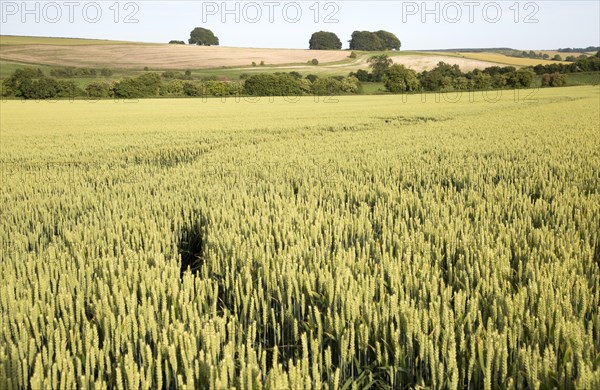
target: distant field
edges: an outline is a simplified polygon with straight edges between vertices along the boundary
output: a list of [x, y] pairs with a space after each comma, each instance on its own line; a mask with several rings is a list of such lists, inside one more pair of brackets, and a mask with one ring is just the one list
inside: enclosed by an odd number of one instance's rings
[[44, 37], [9, 36], [4, 35], [0, 35], [0, 45], [58, 45], [65, 46], [88, 45], [99, 45], [122, 44], [142, 44], [140, 43], [123, 41], [92, 39], [66, 38]]
[[[27, 65], [21, 63], [17, 63], [4, 61], [0, 61], [0, 80], [10, 76], [17, 68], [22, 68]], [[36, 65], [36, 67], [47, 73], [53, 68], [45, 65]]]
[[475, 53], [477, 52], [454, 52], [452, 53], [443, 53], [445, 54], [468, 59], [489, 62], [506, 65], [517, 66], [534, 66], [539, 64], [543, 65], [561, 63], [568, 63], [561, 61], [554, 61], [539, 59], [521, 58], [513, 57], [497, 53], [485, 52]]
[[[204, 73], [236, 78], [242, 73], [281, 71], [297, 71], [301, 73], [332, 74], [344, 74], [369, 67], [367, 60], [370, 56], [381, 54], [377, 52], [361, 53], [358, 59], [348, 59], [349, 51], [319, 51], [284, 49], [253, 49], [243, 48], [158, 45], [145, 44], [132, 49], [132, 45], [97, 45], [83, 46], [31, 45], [10, 45], [0, 46], [0, 60], [4, 63], [16, 63], [37, 65], [100, 68], [104, 67], [127, 70], [141, 70], [147, 67], [151, 70], [162, 70], [169, 69], [176, 70], [195, 69]], [[441, 61], [458, 65], [465, 71], [497, 65], [493, 62], [444, 55], [415, 52], [390, 53], [395, 63], [402, 64], [416, 71], [431, 70]], [[318, 67], [306, 63], [316, 57], [319, 61]], [[258, 65], [252, 67], [252, 61]], [[265, 65], [259, 66], [263, 60]]]
[[445, 62], [453, 65], [456, 64], [464, 71], [471, 71], [475, 69], [483, 69], [491, 66], [498, 65], [498, 64], [492, 61], [467, 58], [462, 58], [457, 56], [439, 55], [440, 54], [432, 55], [424, 55], [420, 53], [412, 56], [394, 57], [394, 63], [401, 64], [418, 72], [432, 69], [440, 62]]
[[0, 59], [9, 61], [60, 66], [89, 67], [106, 67], [131, 69], [148, 67], [152, 69], [186, 69], [215, 68], [225, 66], [249, 66], [254, 62], [259, 65], [263, 60], [265, 64], [292, 64], [305, 63], [315, 58], [321, 63], [335, 62], [347, 59], [349, 52], [345, 51], [318, 51], [287, 49], [264, 49], [220, 47], [205, 47], [185, 45], [151, 44], [132, 45], [128, 44], [82, 45], [73, 45], [69, 46], [45, 44], [26, 45], [0, 45]]
[[587, 72], [585, 73], [575, 73], [567, 75], [567, 85], [577, 86], [580, 85], [600, 85], [600, 72]]
[[[500, 64], [519, 66], [535, 65], [541, 63], [556, 63], [551, 61], [516, 58], [494, 53], [431, 52], [406, 51], [396, 52], [357, 52], [359, 58], [349, 59], [349, 50], [337, 51], [316, 51], [296, 49], [273, 49], [218, 47], [206, 47], [160, 44], [122, 42], [102, 40], [1, 36], [0, 41], [0, 62], [98, 68], [106, 67], [127, 71], [139, 71], [147, 67], [151, 70], [190, 70], [233, 78], [237, 78], [242, 73], [281, 71], [289, 71], [294, 70], [304, 74], [344, 74], [368, 67], [367, 59], [372, 55], [386, 54], [394, 58], [394, 62], [404, 65], [417, 71], [432, 69], [441, 61], [451, 64], [456, 64], [466, 71]], [[319, 66], [314, 66], [306, 63], [315, 57], [319, 62]]]
[[588, 56], [592, 56], [596, 54], [596, 52], [588, 52], [584, 53], [578, 52], [571, 53], [561, 52], [553, 50], [541, 50], [540, 52], [547, 54], [551, 57], [553, 57], [558, 54], [564, 60], [566, 57], [571, 56], [579, 57], [580, 55], [584, 54]]
[[[25, 66], [36, 66], [48, 73], [52, 67], [62, 67], [111, 68], [114, 72], [113, 79], [140, 74], [146, 67], [151, 71], [174, 70], [191, 70], [193, 77], [200, 78], [210, 76], [239, 80], [241, 74], [248, 74], [296, 71], [303, 75], [314, 74], [322, 76], [344, 75], [362, 69], [369, 69], [368, 59], [373, 55], [387, 54], [397, 63], [419, 72], [432, 69], [440, 62], [458, 65], [464, 72], [494, 66], [533, 66], [539, 64], [551, 64], [564, 62], [512, 57], [499, 53], [488, 52], [402, 51], [368, 52], [356, 51], [357, 58], [349, 59], [350, 51], [316, 51], [296, 49], [275, 49], [191, 46], [82, 39], [4, 36], [0, 36], [0, 78], [6, 78], [17, 68]], [[307, 63], [314, 58], [320, 62], [317, 66]]]

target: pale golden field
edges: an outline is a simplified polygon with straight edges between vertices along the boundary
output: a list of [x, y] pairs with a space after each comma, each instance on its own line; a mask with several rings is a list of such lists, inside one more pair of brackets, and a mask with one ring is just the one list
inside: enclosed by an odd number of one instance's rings
[[539, 59], [520, 58], [503, 55], [503, 54], [487, 52], [480, 53], [464, 52], [459, 52], [455, 53], [444, 53], [446, 54], [473, 60], [491, 62], [496, 64], [494, 65], [509, 65], [518, 67], [525, 66], [534, 66], [540, 64], [544, 65], [556, 63], [568, 63], [561, 61], [554, 61]]
[[64, 46], [87, 45], [137, 44], [142, 44], [142, 43], [122, 41], [95, 39], [69, 38], [51, 37], [38, 37], [18, 36], [0, 35], [0, 45], [57, 45]]
[[0, 389], [319, 389], [336, 390], [361, 389], [540, 389], [600, 389], [600, 91], [595, 86], [454, 95], [365, 96], [240, 99], [162, 99], [131, 101], [0, 101], [1, 174], [0, 201]]
[[[308, 70], [315, 73], [323, 73], [340, 74], [368, 68], [367, 59], [380, 52], [360, 52], [359, 57], [353, 60], [348, 58], [350, 51], [317, 51], [294, 49], [237, 48], [220, 46], [204, 47], [185, 45], [174, 45], [77, 39], [0, 36], [0, 61], [61, 66], [102, 68], [141, 69], [147, 67], [151, 69], [206, 69], [228, 67], [250, 67], [253, 62], [259, 64], [264, 60], [265, 66], [258, 69], [271, 70]], [[403, 52], [385, 52], [397, 62], [419, 72], [434, 68], [440, 61], [459, 65], [463, 71], [470, 71], [476, 68], [481, 69], [496, 65], [530, 66], [540, 64], [557, 63], [552, 61], [516, 58], [494, 53]], [[305, 64], [314, 58], [319, 61], [319, 67]]]
[[249, 66], [255, 61], [258, 65], [262, 61], [269, 65], [277, 65], [297, 63], [305, 63], [316, 57], [320, 63], [341, 61], [347, 59], [349, 52], [345, 51], [318, 51], [287, 49], [270, 49], [236, 48], [219, 46], [207, 47], [185, 45], [153, 44], [118, 44], [96, 45], [87, 45], [68, 46], [58, 45], [6, 45], [0, 46], [0, 59], [5, 61], [62, 66], [87, 67], [101, 67], [138, 69], [146, 67], [153, 69], [194, 69], [245, 66]]
[[418, 72], [435, 68], [439, 62], [444, 62], [453, 65], [459, 65], [460, 69], [465, 72], [474, 70], [475, 69], [482, 69], [499, 64], [489, 61], [474, 59], [466, 57], [464, 58], [460, 58], [455, 56], [441, 55], [437, 55], [409, 55], [393, 57], [394, 63], [403, 65]]

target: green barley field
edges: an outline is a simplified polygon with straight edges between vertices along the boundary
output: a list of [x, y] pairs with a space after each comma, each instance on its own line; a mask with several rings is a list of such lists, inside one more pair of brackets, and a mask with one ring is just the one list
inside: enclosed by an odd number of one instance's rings
[[0, 226], [0, 389], [195, 389], [409, 389], [600, 389], [600, 91], [597, 86], [452, 95], [369, 96], [287, 99], [171, 99], [128, 101], [0, 102], [1, 213]]

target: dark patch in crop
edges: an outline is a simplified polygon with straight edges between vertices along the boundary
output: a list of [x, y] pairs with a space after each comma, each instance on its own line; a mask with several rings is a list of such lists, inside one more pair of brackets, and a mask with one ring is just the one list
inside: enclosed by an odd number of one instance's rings
[[149, 154], [144, 152], [136, 155], [130, 158], [126, 158], [126, 162], [130, 162], [131, 159], [134, 164], [156, 166], [162, 168], [173, 168], [182, 165], [192, 164], [208, 151], [206, 147], [172, 147], [170, 148], [164, 148]]
[[184, 228], [181, 234], [178, 247], [181, 260], [180, 267], [181, 277], [188, 269], [197, 276], [204, 264], [206, 236], [206, 222], [202, 216], [200, 220]]
[[395, 116], [390, 117], [382, 117], [378, 118], [386, 124], [393, 125], [414, 125], [432, 122], [440, 122], [448, 120], [443, 117], [429, 117], [421, 116], [413, 117]]

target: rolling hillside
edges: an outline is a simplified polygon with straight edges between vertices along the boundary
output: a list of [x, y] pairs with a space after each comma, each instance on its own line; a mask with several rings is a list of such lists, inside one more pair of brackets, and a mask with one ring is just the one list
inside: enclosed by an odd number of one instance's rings
[[485, 62], [489, 62], [511, 66], [521, 67], [524, 66], [534, 66], [539, 64], [546, 65], [556, 63], [568, 63], [564, 61], [556, 61], [541, 59], [523, 58], [508, 56], [503, 54], [491, 52], [444, 52], [445, 55]]
[[123, 44], [143, 44], [138, 42], [95, 39], [72, 38], [54, 37], [44, 37], [22, 36], [0, 35], [0, 46], [9, 45], [51, 45], [68, 46], [91, 45]]
[[251, 66], [252, 62], [279, 65], [305, 63], [316, 57], [320, 62], [327, 63], [342, 61], [348, 57], [348, 51], [322, 51], [316, 52], [307, 50], [216, 47], [210, 47], [183, 45], [156, 44], [47, 38], [17, 37], [3, 37], [0, 41], [0, 59], [4, 61], [61, 66], [88, 67], [107, 67], [123, 69], [137, 69], [147, 67], [154, 69], [196, 69], [226, 67]]
[[[30, 37], [0, 36], [0, 62], [4, 66], [13, 66], [19, 64], [101, 68], [105, 67], [130, 71], [138, 71], [147, 67], [152, 70], [171, 69], [178, 70], [190, 69], [205, 72], [211, 70], [217, 73], [227, 72], [233, 74], [241, 72], [294, 70], [304, 73], [346, 74], [368, 66], [367, 59], [379, 52], [358, 52], [358, 57], [354, 59], [348, 58], [350, 51], [316, 51], [296, 49], [277, 49], [191, 46], [83, 39]], [[385, 52], [394, 58], [394, 62], [404, 65], [417, 71], [431, 69], [440, 61], [458, 65], [465, 71], [496, 65], [528, 66], [551, 61], [515, 58], [495, 53], [414, 52]], [[306, 64], [314, 58], [318, 59], [319, 66]]]

